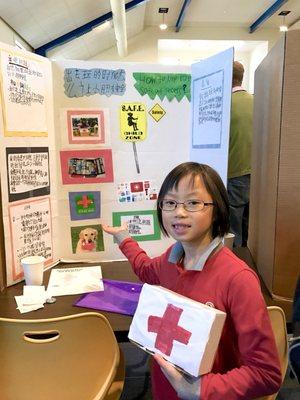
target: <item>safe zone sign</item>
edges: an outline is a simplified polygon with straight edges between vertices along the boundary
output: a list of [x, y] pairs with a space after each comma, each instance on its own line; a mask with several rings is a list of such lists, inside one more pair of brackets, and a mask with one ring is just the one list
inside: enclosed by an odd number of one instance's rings
[[146, 127], [146, 108], [144, 104], [140, 103], [122, 103], [120, 111], [120, 121], [121, 127], [120, 132], [120, 136], [122, 140], [130, 142], [136, 142], [145, 140], [147, 136]]

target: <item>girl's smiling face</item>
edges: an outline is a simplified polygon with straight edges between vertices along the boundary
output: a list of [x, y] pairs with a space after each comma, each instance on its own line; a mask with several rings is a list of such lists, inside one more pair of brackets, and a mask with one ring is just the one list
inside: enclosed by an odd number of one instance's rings
[[[213, 206], [209, 205], [204, 207], [203, 210], [194, 212], [186, 211], [181, 203], [174, 211], [162, 211], [163, 224], [170, 236], [184, 244], [192, 245], [196, 247], [203, 247], [208, 245], [212, 240]], [[178, 202], [185, 202], [189, 200], [201, 200], [205, 202], [213, 202], [212, 198], [209, 193], [208, 193], [202, 180], [199, 176], [195, 177], [194, 183], [190, 176], [186, 176], [179, 181], [177, 189], [174, 188], [165, 195], [164, 199], [174, 200]]]

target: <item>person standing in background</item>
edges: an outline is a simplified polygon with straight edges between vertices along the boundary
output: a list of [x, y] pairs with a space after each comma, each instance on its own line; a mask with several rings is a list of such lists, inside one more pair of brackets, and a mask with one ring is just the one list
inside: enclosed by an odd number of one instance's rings
[[228, 177], [227, 188], [230, 206], [230, 231], [235, 235], [234, 242], [234, 247], [247, 246], [248, 232], [249, 208], [250, 177], [251, 171], [251, 159], [253, 112], [253, 96], [241, 87], [244, 73], [244, 66], [239, 62], [234, 60], [233, 67], [232, 94], [230, 131], [228, 166]]

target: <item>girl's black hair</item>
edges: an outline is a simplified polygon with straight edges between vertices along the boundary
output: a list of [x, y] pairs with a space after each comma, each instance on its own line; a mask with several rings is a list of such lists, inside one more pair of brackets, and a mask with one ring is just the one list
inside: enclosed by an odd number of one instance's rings
[[159, 202], [164, 199], [167, 193], [173, 189], [177, 189], [180, 181], [186, 176], [190, 176], [191, 180], [191, 184], [194, 184], [195, 178], [200, 177], [204, 184], [207, 191], [210, 195], [214, 204], [213, 209], [213, 218], [212, 237], [214, 238], [218, 236], [222, 237], [229, 232], [229, 203], [226, 189], [218, 173], [211, 167], [205, 164], [200, 164], [196, 162], [185, 162], [175, 167], [166, 177], [159, 192], [157, 203], [157, 212], [159, 225], [163, 233], [167, 236], [169, 235], [163, 224], [162, 215], [162, 211], [159, 206]]

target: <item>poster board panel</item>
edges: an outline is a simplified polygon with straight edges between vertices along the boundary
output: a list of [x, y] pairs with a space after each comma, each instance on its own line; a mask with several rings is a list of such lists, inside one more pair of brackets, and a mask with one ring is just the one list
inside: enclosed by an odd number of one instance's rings
[[[43, 73], [37, 75], [38, 82], [30, 80], [33, 91], [39, 88], [44, 97], [43, 106], [37, 110], [34, 105], [22, 104], [22, 114], [39, 113], [33, 126], [44, 126], [40, 121], [44, 118], [47, 136], [19, 136], [19, 130], [14, 131], [14, 143], [16, 153], [5, 150], [12, 147], [9, 137], [5, 136], [5, 113], [0, 120], [1, 142], [0, 160], [6, 167], [1, 174], [5, 242], [11, 243], [13, 236], [20, 236], [21, 228], [17, 226], [15, 210], [34, 204], [41, 204], [47, 199], [51, 212], [52, 228], [47, 240], [52, 251], [50, 259], [97, 260], [116, 260], [124, 257], [110, 235], [102, 235], [101, 223], [111, 224], [115, 214], [123, 218], [139, 216], [139, 239], [149, 256], [160, 255], [174, 240], [161, 236], [157, 226], [155, 213], [157, 194], [165, 175], [177, 165], [190, 159], [189, 152], [191, 95], [190, 86], [190, 67], [180, 66], [175, 67], [147, 64], [109, 63], [94, 61], [51, 61], [24, 51], [22, 56], [28, 64], [38, 66]], [[46, 149], [48, 163], [42, 164], [38, 174], [44, 175], [44, 186], [39, 181], [32, 183], [32, 172], [37, 171], [29, 166], [26, 179], [12, 188], [14, 162], [20, 162], [15, 155], [21, 153], [24, 168], [24, 155], [32, 149]], [[22, 253], [21, 241], [15, 240], [19, 248], [10, 249], [6, 256], [8, 285], [22, 279], [16, 255]], [[79, 255], [74, 240], [85, 228], [95, 229], [99, 240], [95, 246], [84, 243]], [[214, 152], [209, 157], [210, 163], [221, 173], [225, 159]], [[2, 75], [7, 72], [7, 56], [2, 59]], [[7, 100], [7, 86], [2, 86], [2, 102]], [[11, 52], [9, 46], [0, 45], [4, 52]], [[225, 153], [226, 139], [218, 150]], [[81, 194], [81, 198], [74, 198], [73, 193]]]
[[249, 231], [249, 248], [256, 264], [259, 272], [269, 291], [272, 293], [275, 237], [276, 209], [277, 190], [278, 180], [278, 161], [280, 145], [280, 134], [282, 99], [283, 66], [285, 41], [283, 36], [280, 41], [273, 47], [257, 69], [255, 75], [254, 127], [252, 149], [252, 166], [251, 177]]
[[299, 254], [300, 228], [300, 175], [299, 177], [300, 163], [299, 155], [300, 149], [299, 129], [300, 123], [300, 115], [299, 111], [300, 97], [300, 47], [299, 43], [300, 39], [300, 31], [289, 31], [286, 37], [283, 88], [283, 99], [280, 148], [278, 183], [278, 192], [277, 213], [274, 275], [273, 288], [273, 293], [284, 297], [293, 298], [297, 281], [300, 275]]
[[[28, 255], [33, 255], [40, 251], [49, 261], [57, 257], [54, 249], [57, 238], [56, 221], [58, 215], [56, 206], [57, 200], [55, 137], [54, 132], [52, 73], [51, 62], [47, 59], [25, 51], [19, 50], [4, 44], [0, 44], [0, 99], [1, 103], [0, 112], [0, 138], [1, 186], [2, 216], [5, 250], [6, 284], [10, 285], [23, 279], [19, 261], [24, 252]], [[50, 219], [46, 225], [51, 225], [43, 251], [35, 246], [40, 242], [37, 237], [33, 238], [33, 231], [39, 227], [39, 235], [44, 235], [43, 231], [49, 228], [43, 225], [45, 216], [37, 215], [41, 212], [40, 208], [35, 210], [38, 221], [28, 223], [28, 210], [34, 208], [34, 204], [41, 204], [47, 200]], [[50, 258], [48, 248], [52, 252]]]
[[232, 71], [234, 52], [232, 47], [228, 49], [191, 66], [192, 78], [192, 101], [191, 106], [192, 110], [191, 127], [190, 152], [190, 160], [210, 165], [217, 170], [226, 186], [227, 176], [228, 152], [230, 121], [230, 115], [232, 84]]
[[[54, 94], [54, 115], [61, 118], [55, 118], [55, 127], [58, 152], [77, 152], [76, 157], [81, 159], [84, 152], [112, 152], [112, 180], [92, 182], [98, 178], [91, 177], [76, 181], [70, 178], [59, 179], [59, 205], [61, 221], [60, 228], [62, 237], [70, 238], [69, 227], [78, 227], [84, 224], [97, 224], [106, 223], [112, 226], [115, 215], [130, 216], [147, 214], [153, 219], [158, 191], [165, 174], [179, 163], [188, 160], [188, 151], [189, 119], [190, 103], [188, 97], [184, 94], [177, 99], [171, 92], [172, 87], [176, 86], [182, 90], [183, 78], [190, 79], [189, 68], [142, 64], [91, 61], [87, 62], [77, 61], [62, 61], [53, 63]], [[63, 120], [69, 111], [78, 109], [87, 114], [91, 111], [103, 110], [106, 144], [70, 143], [66, 140], [66, 125]], [[69, 205], [70, 193], [83, 191], [88, 192], [101, 191], [100, 217], [79, 220], [74, 218], [74, 205]], [[140, 236], [142, 246], [151, 257], [164, 251], [174, 240], [161, 237], [157, 225], [154, 233]], [[111, 236], [104, 234], [103, 239], [104, 250], [98, 253], [85, 255], [91, 259], [109, 260], [124, 259], [123, 255]], [[67, 258], [76, 258], [71, 245], [71, 240], [67, 239], [59, 251]], [[148, 113], [158, 103], [165, 111], [164, 117], [158, 122]], [[128, 117], [136, 118], [137, 130]], [[186, 115], [186, 119], [173, 117], [177, 115]], [[65, 165], [65, 160], [62, 165], [59, 158], [59, 168]], [[102, 77], [106, 77], [108, 81], [103, 83]], [[72, 81], [75, 89], [70, 90]], [[90, 86], [90, 94], [87, 88], [87, 82]], [[70, 210], [73, 216], [70, 222]], [[75, 69], [79, 71], [76, 78]], [[128, 135], [120, 135], [126, 131]], [[146, 81], [151, 80], [151, 86]], [[77, 89], [83, 87], [82, 92]], [[87, 74], [89, 78], [83, 79]]]

